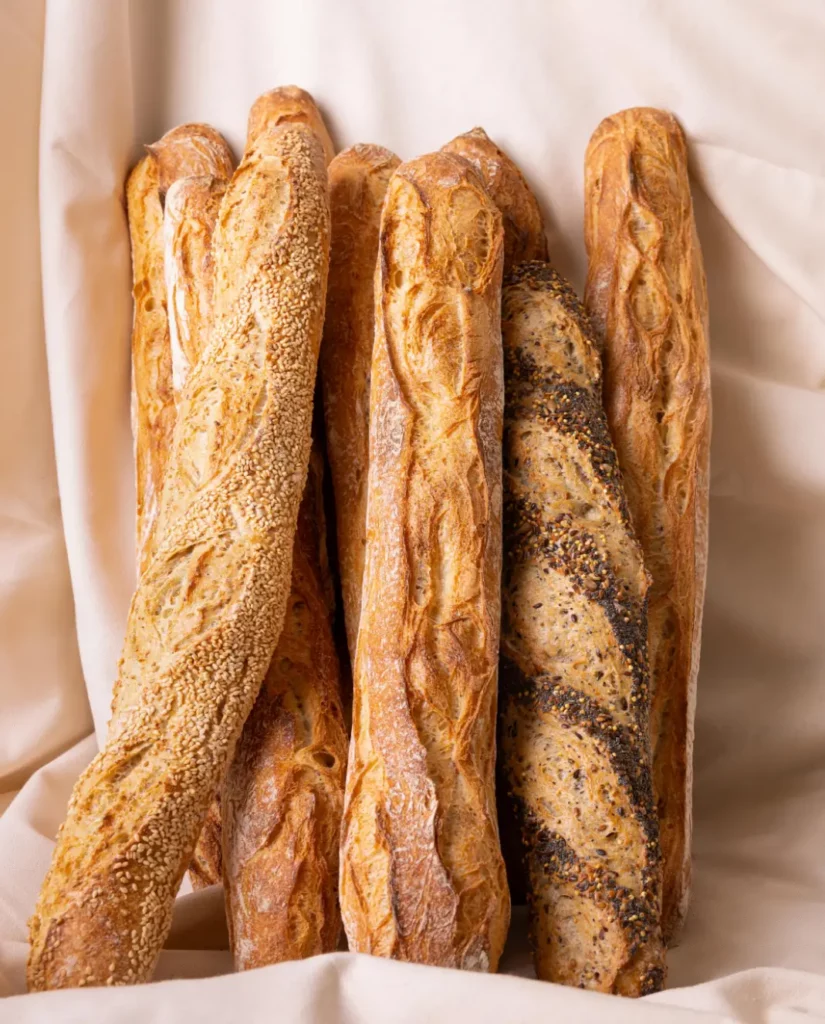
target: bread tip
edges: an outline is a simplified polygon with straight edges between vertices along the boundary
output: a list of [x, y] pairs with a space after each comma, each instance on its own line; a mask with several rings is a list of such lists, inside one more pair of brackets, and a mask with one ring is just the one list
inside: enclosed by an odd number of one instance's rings
[[275, 127], [287, 123], [303, 123], [312, 129], [322, 143], [327, 166], [335, 156], [334, 145], [320, 110], [313, 96], [307, 91], [295, 85], [278, 86], [262, 94], [257, 98], [250, 109], [247, 127], [247, 148], [252, 147], [260, 134], [269, 127]]

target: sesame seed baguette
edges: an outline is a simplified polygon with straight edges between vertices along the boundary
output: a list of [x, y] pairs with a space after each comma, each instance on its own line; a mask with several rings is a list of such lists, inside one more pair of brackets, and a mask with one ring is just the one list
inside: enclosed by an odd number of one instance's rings
[[[333, 636], [323, 500], [323, 457], [314, 450], [294, 540], [292, 578], [284, 626], [258, 698], [248, 718], [223, 783], [221, 799], [222, 861], [230, 939], [236, 969], [246, 969], [336, 950], [342, 925], [337, 901], [340, 827], [343, 804], [347, 741], [341, 704], [340, 670]], [[288, 86], [265, 95], [251, 108], [249, 139], [269, 126], [299, 122], [311, 129], [329, 157], [331, 143], [318, 110], [308, 94]], [[198, 847], [209, 839], [204, 833]]]
[[354, 662], [359, 619], [366, 533], [366, 505], [368, 472], [370, 375], [375, 325], [374, 283], [381, 211], [390, 177], [400, 162], [394, 154], [378, 145], [355, 145], [336, 156], [329, 167], [332, 232], [329, 285], [320, 367], [325, 419], [326, 443], [335, 500], [337, 549], [345, 621], [350, 657]]
[[591, 139], [585, 160], [585, 226], [589, 263], [585, 301], [603, 346], [607, 414], [625, 483], [630, 511], [653, 580], [649, 597], [649, 645], [652, 689], [651, 730], [654, 754], [654, 791], [657, 799], [664, 869], [663, 932], [667, 942], [677, 934], [688, 908], [691, 868], [693, 731], [708, 546], [708, 493], [711, 414], [707, 295], [702, 259], [693, 216], [685, 136], [674, 118], [663, 111], [641, 108], [626, 110], [602, 122]]
[[476, 169], [484, 182], [490, 197], [502, 214], [504, 237], [504, 271], [505, 275], [517, 264], [527, 260], [547, 260], [547, 244], [541, 212], [537, 201], [518, 166], [493, 142], [482, 128], [477, 127], [448, 142], [441, 150], [464, 158]]
[[641, 995], [661, 988], [664, 962], [659, 920], [661, 885], [657, 822], [651, 787], [648, 724], [649, 697], [646, 652], [646, 598], [648, 578], [631, 524], [601, 401], [600, 360], [585, 313], [569, 286], [546, 263], [532, 262], [517, 267], [504, 284], [502, 324], [506, 387], [504, 447], [504, 573], [503, 578], [501, 756], [521, 827], [528, 876], [531, 930], [537, 976], [550, 981], [624, 995]]
[[317, 448], [313, 453], [294, 543], [292, 583], [283, 630], [260, 692], [240, 738], [222, 786], [223, 864], [230, 941], [236, 969], [243, 970], [336, 950], [341, 929], [338, 895], [339, 844], [348, 740], [341, 705], [340, 674], [327, 593], [328, 575], [322, 490], [323, 460]]
[[509, 898], [497, 827], [494, 782], [501, 555], [501, 436], [503, 389], [500, 337], [501, 219], [474, 170], [462, 159], [438, 152], [401, 165], [392, 176], [383, 208], [376, 280], [376, 329], [371, 382], [370, 454], [365, 572], [354, 676], [353, 728], [342, 833], [341, 906], [351, 950], [444, 966], [495, 971], [509, 925]]
[[206, 346], [212, 314], [214, 280], [212, 242], [220, 206], [227, 187], [227, 181], [209, 176], [181, 178], [171, 186], [166, 195], [163, 230], [165, 274], [172, 368], [172, 387], [175, 402], [179, 402], [191, 367], [197, 362]]
[[[255, 699], [281, 629], [289, 591], [293, 540], [309, 454], [313, 391], [325, 296], [329, 239], [327, 184], [322, 148], [306, 126], [290, 125], [260, 134], [246, 152], [222, 201], [214, 243], [216, 278], [214, 322], [206, 352], [191, 373], [182, 398], [158, 524], [157, 550], [135, 590], [119, 672], [123, 693], [104, 748], [77, 782], [30, 928], [29, 988], [38, 989], [148, 981], [170, 925], [172, 906], [217, 783]], [[172, 499], [177, 487], [187, 495], [180, 508]]]
[[194, 174], [206, 174], [227, 180], [233, 169], [232, 156], [222, 136], [210, 126], [202, 124], [186, 124], [173, 129], [152, 146], [130, 174], [126, 186], [127, 209], [132, 252], [134, 309], [132, 335], [132, 424], [135, 448], [137, 504], [137, 550], [139, 571], [145, 569], [153, 552], [153, 537], [175, 420], [175, 410], [172, 398], [172, 365], [164, 270], [163, 229], [163, 202], [166, 191], [176, 179]]

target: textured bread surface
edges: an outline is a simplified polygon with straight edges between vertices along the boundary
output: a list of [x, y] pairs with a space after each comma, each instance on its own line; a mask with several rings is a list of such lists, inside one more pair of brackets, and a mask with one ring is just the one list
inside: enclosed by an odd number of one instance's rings
[[494, 783], [498, 645], [500, 631], [502, 362], [500, 342], [501, 218], [473, 169], [462, 159], [442, 152], [399, 166], [389, 185], [382, 216], [376, 286], [376, 333], [372, 367], [367, 539], [363, 592], [354, 677], [353, 726], [342, 837], [341, 904], [351, 950], [430, 964], [480, 970], [496, 969], [509, 924], [509, 899], [497, 828]]
[[520, 262], [547, 259], [547, 245], [541, 213], [536, 199], [519, 168], [487, 135], [483, 128], [477, 127], [451, 140], [441, 151], [452, 153], [466, 159], [479, 173], [492, 200], [502, 214], [504, 234], [504, 274]]
[[529, 883], [531, 929], [537, 975], [545, 980], [625, 995], [641, 995], [661, 988], [664, 963], [659, 921], [660, 865], [657, 824], [651, 784], [648, 732], [649, 691], [646, 652], [646, 596], [648, 580], [629, 515], [601, 401], [600, 361], [585, 313], [570, 287], [545, 263], [527, 263], [517, 268], [504, 284], [502, 324], [506, 386], [504, 449], [504, 566], [503, 587], [501, 756], [521, 825]]
[[335, 501], [338, 562], [349, 651], [354, 662], [359, 617], [366, 536], [366, 506], [368, 473], [370, 380], [375, 321], [374, 284], [381, 211], [389, 180], [400, 161], [390, 151], [375, 145], [355, 145], [336, 156], [329, 167], [332, 232], [328, 294], [320, 366], [325, 418], [326, 443]]
[[259, 690], [283, 622], [290, 585], [293, 540], [309, 454], [313, 391], [325, 297], [329, 238], [327, 184], [322, 149], [306, 126], [291, 125], [262, 133], [246, 153], [223, 199], [215, 234], [216, 293], [214, 321], [206, 351], [192, 371], [183, 394], [161, 506], [156, 553], [142, 575], [130, 609], [120, 671], [121, 694], [105, 747], [77, 782], [30, 928], [29, 988], [36, 989], [148, 981], [170, 924], [172, 904], [218, 781]]
[[166, 283], [172, 369], [172, 386], [176, 401], [180, 399], [190, 370], [205, 349], [211, 322], [214, 278], [212, 250], [212, 240], [221, 202], [226, 189], [226, 182], [220, 178], [200, 176], [180, 179], [167, 190], [164, 212], [164, 267]]
[[339, 666], [333, 638], [328, 594], [321, 455], [314, 451], [300, 512], [293, 554], [292, 586], [281, 636], [258, 698], [242, 733], [223, 783], [222, 798], [224, 852], [223, 865], [230, 938], [236, 969], [247, 969], [336, 950], [341, 927], [337, 896], [340, 828], [343, 805], [347, 747], [341, 704]]
[[310, 128], [320, 141], [324, 151], [325, 162], [328, 166], [335, 154], [334, 146], [322, 116], [311, 94], [296, 86], [282, 86], [261, 95], [252, 106], [248, 120], [247, 145], [263, 130], [270, 130], [279, 126], [294, 123], [303, 124]]
[[134, 310], [132, 336], [132, 423], [135, 447], [137, 504], [137, 540], [138, 566], [141, 571], [146, 567], [153, 551], [153, 536], [175, 421], [175, 407], [173, 399], [172, 362], [164, 269], [163, 197], [173, 181], [190, 174], [211, 175], [224, 180], [232, 174], [232, 158], [225, 141], [214, 129], [202, 124], [187, 124], [175, 128], [154, 145], [131, 172], [126, 185], [127, 209], [132, 253]]
[[688, 907], [691, 865], [693, 723], [706, 572], [710, 422], [710, 379], [705, 276], [692, 211], [685, 137], [674, 117], [661, 111], [641, 108], [624, 111], [603, 121], [590, 140], [585, 165], [585, 221], [589, 266], [585, 301], [604, 348], [605, 403], [633, 520], [653, 582], [649, 595], [649, 651], [652, 687], [651, 732], [654, 755], [654, 776], [664, 868], [663, 928], [666, 941], [677, 933]]

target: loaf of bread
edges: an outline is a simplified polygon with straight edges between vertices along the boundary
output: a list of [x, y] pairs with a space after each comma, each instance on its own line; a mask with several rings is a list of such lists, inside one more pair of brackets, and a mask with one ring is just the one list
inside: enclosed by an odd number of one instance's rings
[[688, 907], [691, 861], [693, 723], [707, 557], [709, 447], [711, 420], [706, 285], [692, 209], [685, 138], [673, 116], [658, 110], [632, 108], [602, 122], [589, 142], [585, 170], [585, 221], [589, 266], [585, 301], [604, 349], [605, 403], [632, 517], [652, 580], [649, 596], [649, 653], [653, 696], [651, 714], [654, 774], [663, 860], [663, 931], [667, 942], [676, 934]]
[[443, 150], [465, 158], [479, 173], [491, 198], [502, 214], [504, 234], [504, 274], [519, 263], [530, 260], [547, 260], [547, 246], [542, 217], [538, 203], [519, 168], [487, 135], [483, 128], [477, 127], [459, 136], [443, 146]]
[[[295, 124], [259, 134], [233, 177], [221, 207], [214, 242], [216, 281], [213, 324], [207, 349], [191, 373], [182, 398], [161, 504], [155, 553], [141, 577], [130, 610], [120, 670], [121, 696], [105, 747], [77, 782], [30, 928], [29, 988], [40, 989], [149, 980], [169, 927], [173, 902], [219, 779], [257, 695], [281, 629], [289, 593], [293, 541], [309, 455], [313, 392], [325, 298], [329, 237], [327, 182], [322, 148], [306, 126]], [[178, 488], [188, 497], [182, 510], [172, 498]]]
[[349, 652], [354, 662], [360, 606], [366, 532], [366, 507], [368, 468], [370, 373], [375, 325], [374, 283], [381, 211], [388, 183], [400, 160], [386, 149], [372, 145], [356, 145], [340, 153], [329, 166], [332, 232], [328, 297], [319, 369], [323, 395], [327, 450], [335, 501], [338, 564]]
[[502, 323], [506, 387], [504, 447], [504, 573], [503, 578], [501, 755], [521, 826], [528, 875], [531, 930], [538, 978], [622, 995], [642, 995], [662, 987], [663, 953], [660, 928], [661, 870], [648, 741], [649, 690], [646, 651], [646, 597], [648, 579], [632, 528], [602, 405], [600, 362], [585, 313], [572, 291], [545, 262], [521, 264], [504, 283]]
[[132, 422], [135, 447], [137, 503], [137, 540], [138, 566], [141, 571], [147, 566], [153, 550], [152, 540], [175, 421], [175, 409], [172, 390], [172, 359], [167, 311], [163, 240], [163, 198], [170, 185], [179, 178], [191, 174], [205, 174], [224, 180], [232, 174], [232, 156], [224, 140], [214, 129], [202, 124], [186, 124], [172, 130], [152, 147], [130, 174], [126, 188], [127, 208], [132, 252], [134, 312], [132, 338]]
[[315, 450], [299, 517], [293, 556], [292, 583], [283, 630], [255, 706], [248, 719], [223, 783], [222, 798], [224, 858], [223, 867], [230, 938], [236, 969], [242, 970], [336, 950], [342, 928], [337, 898], [340, 830], [348, 743], [341, 710], [340, 677], [325, 583], [327, 565], [322, 487], [323, 459]]
[[226, 182], [220, 178], [201, 176], [183, 178], [174, 183], [167, 192], [164, 211], [164, 259], [171, 354], [173, 391], [176, 401], [180, 400], [189, 373], [206, 347], [212, 314], [214, 274], [213, 269], [212, 241], [220, 205], [226, 190]]
[[498, 648], [500, 631], [502, 360], [500, 343], [501, 219], [474, 170], [462, 159], [440, 152], [400, 166], [390, 181], [382, 215], [376, 283], [376, 333], [372, 364], [367, 543], [354, 679], [353, 730], [342, 835], [341, 905], [351, 950], [435, 965], [495, 971], [509, 924], [509, 899], [497, 828], [494, 783]]
[[[294, 542], [292, 580], [284, 627], [257, 700], [246, 723], [224, 782], [221, 796], [223, 873], [230, 938], [236, 969], [246, 969], [336, 950], [342, 925], [337, 900], [340, 826], [344, 794], [347, 739], [343, 723], [339, 666], [333, 636], [323, 500], [323, 458], [316, 449], [312, 458]], [[266, 95], [252, 108], [249, 136], [286, 122], [304, 122], [322, 143], [330, 143], [320, 115], [306, 92], [282, 88]]]

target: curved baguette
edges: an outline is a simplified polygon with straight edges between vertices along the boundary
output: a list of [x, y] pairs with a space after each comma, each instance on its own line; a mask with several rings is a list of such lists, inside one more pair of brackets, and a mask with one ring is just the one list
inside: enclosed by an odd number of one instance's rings
[[507, 388], [504, 443], [504, 567], [502, 641], [502, 758], [522, 828], [530, 890], [531, 927], [538, 978], [622, 995], [641, 995], [662, 987], [663, 953], [659, 923], [661, 881], [657, 826], [650, 776], [645, 598], [649, 582], [632, 528], [601, 402], [599, 358], [583, 308], [570, 289], [546, 263], [527, 263], [516, 269], [504, 285], [502, 322]]
[[328, 167], [335, 154], [334, 146], [322, 116], [311, 94], [296, 86], [282, 86], [261, 95], [252, 106], [248, 120], [247, 143], [248, 146], [264, 128], [270, 130], [281, 125], [292, 123], [306, 124], [317, 136], [323, 147], [326, 163]]
[[163, 195], [174, 181], [188, 174], [208, 174], [228, 179], [232, 172], [232, 156], [222, 136], [208, 125], [184, 124], [164, 135], [131, 172], [126, 185], [127, 207], [132, 252], [134, 309], [132, 336], [132, 424], [135, 448], [137, 505], [137, 547], [139, 572], [145, 569], [152, 555], [154, 530], [174, 427], [175, 413], [172, 391], [172, 366], [164, 269], [163, 226]]
[[500, 447], [503, 388], [500, 341], [501, 219], [473, 169], [449, 154], [433, 154], [400, 166], [391, 180], [383, 209], [376, 283], [376, 334], [372, 365], [368, 517], [364, 585], [354, 678], [353, 730], [342, 835], [341, 906], [351, 950], [424, 963], [490, 971], [497, 967], [509, 924], [509, 899], [497, 828], [494, 787], [496, 694], [500, 606]]
[[485, 184], [491, 198], [502, 214], [504, 234], [504, 274], [519, 263], [530, 260], [547, 260], [547, 246], [542, 216], [536, 199], [519, 168], [487, 135], [483, 128], [478, 127], [458, 136], [445, 145], [441, 150], [464, 158], [477, 170]]
[[337, 155], [329, 167], [332, 232], [329, 285], [320, 366], [328, 456], [335, 500], [337, 548], [343, 605], [350, 657], [354, 663], [359, 618], [366, 534], [366, 506], [368, 473], [370, 373], [375, 325], [374, 282], [381, 211], [389, 180], [400, 161], [390, 151], [375, 145], [356, 145]]
[[649, 596], [649, 642], [652, 688], [651, 731], [654, 753], [654, 789], [657, 799], [664, 867], [663, 929], [666, 940], [673, 939], [685, 916], [689, 895], [691, 859], [693, 725], [706, 571], [710, 421], [710, 378], [705, 277], [692, 211], [685, 138], [675, 118], [661, 111], [640, 108], [625, 111], [602, 122], [589, 143], [585, 165], [586, 234], [589, 262], [586, 303], [604, 345], [606, 407], [634, 523], [653, 582]]
[[[216, 314], [208, 348], [190, 376], [181, 405], [159, 521], [157, 552], [141, 578], [131, 605], [120, 671], [122, 694], [105, 747], [77, 782], [30, 928], [29, 988], [36, 989], [149, 980], [170, 924], [172, 905], [220, 775], [256, 697], [282, 625], [289, 588], [293, 539], [309, 454], [312, 399], [325, 296], [329, 232], [326, 174], [320, 145], [304, 126], [293, 125], [262, 134], [244, 157], [224, 198], [215, 237], [215, 260], [233, 286], [215, 296]], [[179, 482], [189, 494], [182, 510], [169, 498]]]
[[211, 319], [213, 294], [212, 239], [220, 205], [227, 186], [226, 182], [217, 177], [185, 177], [174, 183], [167, 192], [164, 213], [164, 260], [172, 369], [172, 383], [175, 399], [179, 400], [189, 372], [205, 348]]
[[291, 590], [283, 629], [274, 656], [223, 783], [222, 800], [224, 857], [223, 864], [230, 938], [236, 969], [242, 970], [333, 951], [338, 947], [341, 923], [337, 900], [339, 844], [347, 749], [340, 693], [340, 676], [325, 585], [327, 572], [322, 487], [323, 460], [317, 450], [313, 455], [295, 537]]

